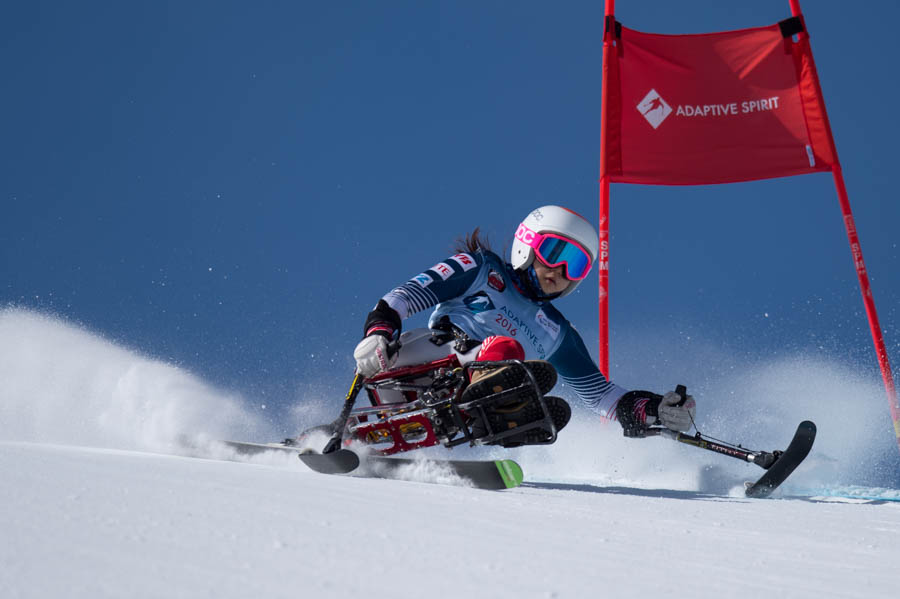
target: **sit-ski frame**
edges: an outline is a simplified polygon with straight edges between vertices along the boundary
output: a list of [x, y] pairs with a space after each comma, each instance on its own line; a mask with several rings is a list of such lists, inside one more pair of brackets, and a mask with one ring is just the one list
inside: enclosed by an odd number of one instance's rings
[[[535, 428], [542, 428], [551, 432], [548, 439], [536, 444], [553, 444], [557, 438], [557, 431], [545, 401], [533, 373], [519, 360], [489, 361], [474, 361], [461, 365], [456, 355], [423, 364], [401, 367], [380, 373], [366, 380], [364, 384], [372, 406], [353, 409], [348, 422], [348, 433], [364, 442], [371, 443], [371, 435], [392, 441], [391, 447], [375, 449], [382, 456], [439, 444], [450, 447], [467, 443], [471, 446], [490, 444]], [[459, 401], [473, 371], [500, 367], [523, 368], [525, 375], [522, 385], [464, 403]], [[494, 431], [485, 411], [489, 408], [515, 400], [522, 392], [530, 389], [534, 393], [544, 415], [543, 419], [502, 431]], [[382, 403], [378, 391], [383, 389], [402, 392], [410, 401], [398, 403]], [[488, 433], [476, 438], [471, 432], [471, 424], [478, 419], [485, 423]], [[429, 383], [425, 384], [414, 381], [428, 376]]]

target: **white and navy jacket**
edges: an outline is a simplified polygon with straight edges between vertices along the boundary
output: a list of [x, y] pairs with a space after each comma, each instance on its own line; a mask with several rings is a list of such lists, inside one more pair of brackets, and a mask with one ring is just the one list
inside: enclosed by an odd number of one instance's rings
[[590, 356], [583, 341], [574, 328], [550, 302], [533, 299], [526, 292], [517, 273], [494, 253], [482, 250], [474, 254], [459, 253], [431, 267], [385, 295], [383, 299], [404, 319], [416, 313], [435, 307], [428, 324], [432, 327], [445, 316], [472, 339], [480, 341], [492, 335], [508, 336], [518, 340], [524, 348], [527, 359], [545, 359], [554, 366], [564, 383], [571, 386], [589, 408], [607, 418], [615, 418], [615, 406], [626, 390], [606, 380]]

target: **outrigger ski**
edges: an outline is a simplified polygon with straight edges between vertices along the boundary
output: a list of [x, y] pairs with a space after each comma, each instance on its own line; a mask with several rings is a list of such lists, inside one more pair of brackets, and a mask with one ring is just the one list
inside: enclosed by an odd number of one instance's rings
[[753, 451], [705, 437], [699, 433], [690, 435], [660, 428], [652, 428], [647, 431], [647, 435], [664, 436], [683, 443], [746, 461], [758, 465], [766, 470], [765, 474], [754, 483], [745, 483], [745, 493], [746, 497], [761, 498], [767, 497], [787, 479], [790, 475], [804, 460], [812, 448], [816, 434], [816, 425], [810, 421], [803, 421], [799, 425], [791, 442], [785, 451], [776, 450], [772, 452]]
[[[810, 421], [803, 421], [799, 425], [791, 442], [785, 451], [776, 450], [772, 452], [754, 451], [722, 441], [706, 437], [698, 431], [693, 436], [656, 426], [645, 430], [645, 436], [663, 436], [673, 440], [755, 464], [766, 470], [765, 474], [754, 483], [745, 483], [745, 493], [746, 497], [762, 498], [767, 497], [787, 479], [790, 475], [804, 460], [812, 448], [816, 435], [816, 425]], [[682, 398], [678, 405], [683, 404], [687, 398], [685, 385], [676, 385], [676, 391]]]
[[346, 474], [356, 469], [360, 463], [359, 457], [352, 451], [345, 449], [340, 449], [327, 453], [318, 453], [311, 449], [307, 449], [300, 452], [298, 456], [308, 467], [316, 472], [326, 474]]
[[341, 449], [328, 453], [319, 453], [311, 451], [301, 452], [298, 456], [309, 468], [317, 472], [327, 474], [345, 474], [356, 471], [367, 477], [393, 479], [402, 478], [404, 470], [419, 463], [429, 463], [469, 481], [477, 488], [491, 490], [500, 490], [517, 487], [523, 482], [524, 476], [520, 465], [512, 460], [455, 460], [433, 459], [421, 460], [376, 456], [366, 456], [361, 459], [352, 451], [345, 449]]
[[791, 442], [785, 451], [776, 457], [775, 462], [769, 466], [765, 474], [753, 484], [746, 485], [745, 494], [749, 497], [767, 497], [788, 478], [791, 473], [799, 466], [809, 453], [813, 445], [816, 435], [816, 425], [810, 421], [804, 421], [799, 425]]
[[286, 452], [298, 454], [303, 462], [311, 469], [319, 473], [332, 474], [344, 474], [356, 469], [360, 463], [359, 457], [352, 451], [345, 449], [340, 449], [327, 453], [318, 453], [313, 450], [294, 443], [292, 439], [287, 439], [280, 443], [258, 443], [235, 441], [217, 441], [217, 443], [229, 448], [242, 455], [257, 455], [268, 452]]

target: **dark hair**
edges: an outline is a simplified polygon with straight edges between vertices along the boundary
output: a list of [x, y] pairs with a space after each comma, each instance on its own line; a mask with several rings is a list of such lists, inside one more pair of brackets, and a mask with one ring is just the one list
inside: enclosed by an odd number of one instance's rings
[[457, 239], [455, 243], [454, 251], [462, 253], [476, 253], [479, 251], [490, 251], [490, 246], [487, 237], [482, 238], [480, 230], [480, 227], [476, 227], [473, 231]]

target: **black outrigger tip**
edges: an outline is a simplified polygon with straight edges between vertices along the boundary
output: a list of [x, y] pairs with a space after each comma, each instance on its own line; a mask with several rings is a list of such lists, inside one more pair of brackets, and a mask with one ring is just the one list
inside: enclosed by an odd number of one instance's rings
[[327, 453], [319, 453], [309, 449], [300, 453], [298, 457], [308, 467], [316, 472], [326, 474], [341, 474], [351, 472], [359, 466], [360, 461], [358, 455], [352, 451], [345, 449], [340, 449]]
[[778, 455], [776, 460], [768, 467], [765, 474], [757, 481], [746, 488], [744, 493], [748, 497], [761, 498], [768, 497], [777, 487], [781, 485], [808, 455], [813, 445], [817, 433], [816, 425], [810, 421], [803, 421], [799, 425], [793, 438], [786, 450]]

